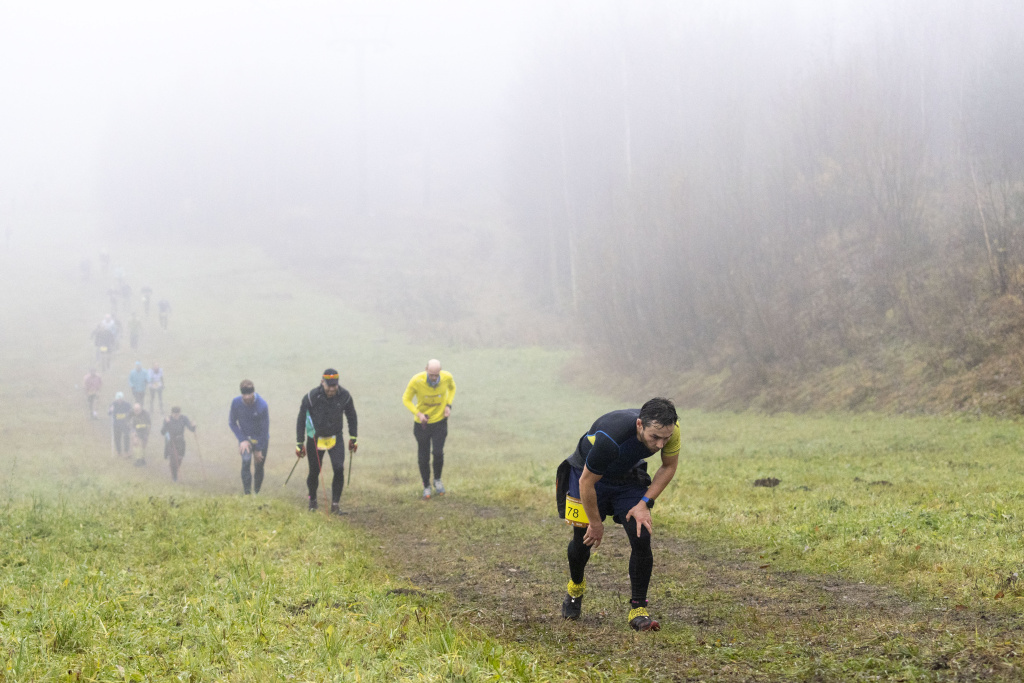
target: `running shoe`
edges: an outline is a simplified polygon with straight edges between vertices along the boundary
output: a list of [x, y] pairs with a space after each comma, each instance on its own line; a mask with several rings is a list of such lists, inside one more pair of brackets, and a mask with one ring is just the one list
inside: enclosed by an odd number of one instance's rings
[[629, 625], [633, 630], [640, 632], [651, 631], [656, 631], [660, 630], [660, 625], [658, 621], [652, 619], [645, 608], [641, 607], [630, 610], [628, 617]]
[[582, 601], [582, 596], [574, 598], [567, 593], [562, 604], [561, 613], [563, 618], [569, 620], [577, 620], [581, 617]]
[[317, 498], [310, 496], [308, 499], [308, 511], [316, 511], [318, 508]]
[[341, 510], [338, 503], [331, 503], [330, 515], [342, 516], [347, 514], [347, 512]]
[[421, 499], [424, 500], [429, 500], [431, 497], [431, 490], [428, 486], [423, 489], [423, 493]]
[[441, 496], [445, 495], [446, 490], [442, 483], [440, 479], [434, 479], [434, 491], [436, 495]]

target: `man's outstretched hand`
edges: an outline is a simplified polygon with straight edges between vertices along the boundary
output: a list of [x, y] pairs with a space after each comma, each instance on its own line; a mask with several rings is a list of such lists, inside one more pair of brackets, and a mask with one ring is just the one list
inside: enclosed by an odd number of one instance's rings
[[626, 516], [626, 521], [633, 519], [636, 523], [636, 531], [638, 538], [641, 534], [641, 528], [645, 527], [650, 535], [652, 532], [652, 527], [650, 510], [644, 501], [641, 501], [628, 512]]

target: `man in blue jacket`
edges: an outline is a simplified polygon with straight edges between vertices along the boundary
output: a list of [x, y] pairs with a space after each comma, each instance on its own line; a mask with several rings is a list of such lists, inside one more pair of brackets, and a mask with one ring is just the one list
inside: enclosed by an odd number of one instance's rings
[[[259, 494], [264, 475], [264, 465], [269, 437], [269, 413], [266, 401], [256, 393], [252, 381], [245, 379], [240, 384], [240, 396], [235, 397], [231, 405], [229, 416], [229, 425], [239, 443], [239, 451], [242, 458], [241, 476], [245, 495], [249, 495], [252, 489]], [[250, 462], [255, 458], [254, 475], [250, 473]]]
[[133, 369], [129, 375], [129, 383], [136, 403], [144, 403], [145, 396], [149, 378], [148, 372], [143, 367], [141, 361], [136, 361]]

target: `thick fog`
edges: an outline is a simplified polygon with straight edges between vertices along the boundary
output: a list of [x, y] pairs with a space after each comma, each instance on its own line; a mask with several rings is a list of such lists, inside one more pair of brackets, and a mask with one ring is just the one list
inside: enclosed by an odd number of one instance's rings
[[[1022, 160], [1021, 4], [1002, 2], [843, 2], [789, 1], [620, 2], [599, 2], [3, 3], [0, 11], [0, 219], [14, 232], [55, 212], [88, 216], [100, 242], [116, 235], [236, 239], [240, 234], [296, 259], [308, 245], [344, 250], [355, 272], [390, 275], [393, 291], [378, 289], [378, 299], [413, 324], [443, 318], [469, 340], [501, 341], [474, 327], [499, 288], [526, 308], [586, 321], [578, 331], [629, 360], [672, 357], [682, 367], [720, 355], [758, 365], [798, 356], [829, 364], [837, 347], [850, 354], [889, 324], [910, 335], [936, 329], [920, 321], [975, 310], [977, 300], [1010, 292], [1024, 250], [1017, 217]], [[450, 259], [442, 304], [404, 298], [426, 242]], [[972, 274], [953, 298], [929, 299], [928, 292], [950, 289], [934, 277], [958, 269]], [[825, 334], [812, 349], [803, 340], [820, 331]]]
[[318, 207], [370, 210], [369, 202], [388, 204], [396, 195], [423, 194], [432, 161], [467, 178], [478, 174], [482, 160], [494, 165], [495, 116], [522, 43], [521, 25], [528, 17], [508, 5], [397, 3], [199, 3], [98, 3], [5, 3], [0, 18], [0, 86], [4, 91], [2, 180], [9, 213], [60, 202], [74, 209], [105, 212], [110, 221], [143, 230], [161, 215], [172, 225], [191, 219], [205, 223], [203, 231], [270, 211], [287, 213]]
[[[0, 87], [3, 93], [0, 174], [6, 215], [57, 205], [98, 213], [117, 229], [155, 230], [197, 221], [203, 233], [276, 215], [358, 213], [433, 205], [507, 207], [507, 157], [522, 110], [553, 105], [529, 97], [545, 88], [559, 88], [566, 98], [582, 101], [626, 77], [632, 50], [667, 40], [677, 42], [662, 64], [647, 64], [627, 76], [679, 89], [680, 66], [687, 78], [719, 83], [714, 90], [779, 87], [779, 74], [807, 74], [870, 31], [891, 31], [901, 12], [876, 2], [873, 16], [865, 3], [755, 2], [617, 3], [611, 2], [245, 3], [6, 2], [0, 11]], [[605, 70], [574, 82], [565, 65], [577, 55], [599, 58]], [[722, 116], [720, 101], [699, 114], [708, 121]], [[935, 24], [933, 4], [923, 5], [922, 23]], [[657, 129], [633, 132], [640, 137], [660, 135]]]

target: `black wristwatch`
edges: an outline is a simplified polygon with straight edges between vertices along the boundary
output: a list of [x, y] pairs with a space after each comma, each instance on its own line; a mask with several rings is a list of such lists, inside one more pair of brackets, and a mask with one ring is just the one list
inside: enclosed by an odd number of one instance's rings
[[648, 509], [652, 509], [655, 505], [655, 501], [651, 499], [645, 495], [646, 496], [643, 496], [641, 500], [647, 505]]

